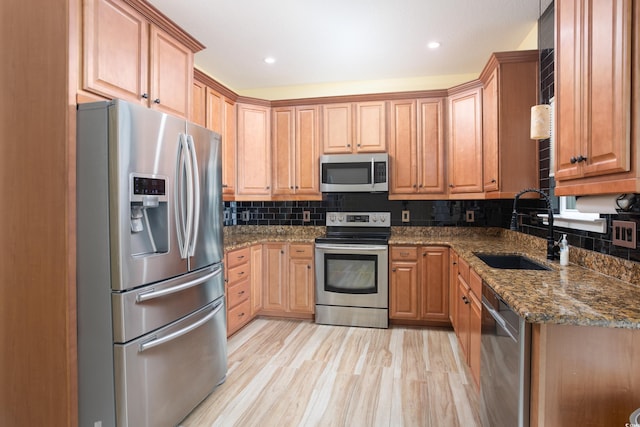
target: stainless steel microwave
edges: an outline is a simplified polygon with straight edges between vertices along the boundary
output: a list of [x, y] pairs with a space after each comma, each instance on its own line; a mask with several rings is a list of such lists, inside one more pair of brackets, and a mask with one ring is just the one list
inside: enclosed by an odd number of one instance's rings
[[345, 154], [323, 155], [320, 158], [320, 192], [388, 192], [388, 178], [389, 174], [388, 165], [388, 154], [384, 153], [373, 153], [369, 154]]

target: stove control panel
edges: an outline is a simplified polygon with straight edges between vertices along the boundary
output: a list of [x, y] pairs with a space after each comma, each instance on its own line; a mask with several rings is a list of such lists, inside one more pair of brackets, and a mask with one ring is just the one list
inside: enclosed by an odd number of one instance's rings
[[326, 217], [326, 226], [343, 226], [356, 227], [360, 226], [367, 227], [389, 227], [391, 226], [390, 222], [391, 216], [390, 212], [327, 212]]

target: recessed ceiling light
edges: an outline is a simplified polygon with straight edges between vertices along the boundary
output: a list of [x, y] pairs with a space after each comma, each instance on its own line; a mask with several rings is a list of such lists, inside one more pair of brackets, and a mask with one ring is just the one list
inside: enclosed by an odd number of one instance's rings
[[274, 64], [276, 62], [275, 58], [271, 57], [266, 57], [265, 59], [264, 57], [264, 62], [268, 64]]
[[428, 47], [431, 49], [435, 49], [439, 47], [440, 47], [440, 43], [436, 41], [433, 41], [428, 43]]

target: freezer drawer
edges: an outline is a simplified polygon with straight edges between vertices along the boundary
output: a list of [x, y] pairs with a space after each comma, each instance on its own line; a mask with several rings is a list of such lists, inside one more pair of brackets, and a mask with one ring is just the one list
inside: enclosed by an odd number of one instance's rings
[[124, 343], [172, 322], [221, 297], [224, 293], [223, 264], [218, 264], [196, 272], [126, 292], [120, 293], [112, 293], [113, 327], [113, 342], [118, 343]]
[[173, 324], [124, 345], [114, 344], [115, 385], [116, 389], [116, 413], [117, 425], [121, 427], [158, 426], [174, 426], [181, 420], [217, 386], [224, 381], [227, 372], [226, 327], [224, 298], [221, 298]]

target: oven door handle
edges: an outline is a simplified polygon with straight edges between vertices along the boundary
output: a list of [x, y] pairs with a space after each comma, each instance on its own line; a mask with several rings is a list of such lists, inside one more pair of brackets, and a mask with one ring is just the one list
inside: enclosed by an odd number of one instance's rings
[[335, 245], [319, 244], [315, 244], [316, 249], [329, 250], [335, 250], [342, 251], [346, 250], [359, 251], [376, 251], [387, 250], [388, 246], [374, 245]]

